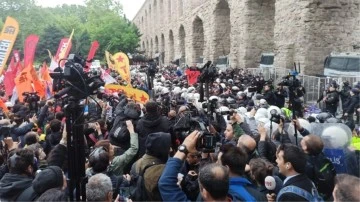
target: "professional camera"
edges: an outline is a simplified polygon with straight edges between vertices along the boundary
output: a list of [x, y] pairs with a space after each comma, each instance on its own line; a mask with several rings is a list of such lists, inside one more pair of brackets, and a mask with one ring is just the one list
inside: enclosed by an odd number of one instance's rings
[[40, 99], [40, 98], [37, 94], [37, 92], [25, 92], [22, 94], [24, 97], [24, 102], [28, 103], [29, 104], [29, 108], [31, 112], [35, 112], [35, 114], [38, 110], [38, 102]]
[[89, 96], [97, 93], [99, 87], [104, 86], [104, 81], [100, 78], [100, 74], [95, 76], [90, 73], [85, 73], [83, 69], [86, 65], [87, 61], [80, 56], [81, 55], [70, 54], [65, 65], [64, 70], [60, 67], [56, 68], [53, 73], [50, 73], [50, 76], [54, 79], [53, 83], [55, 88], [54, 91], [60, 91], [53, 96], [57, 99], [62, 97], [71, 96], [75, 99], [84, 99]]
[[301, 86], [301, 82], [297, 79], [292, 76], [293, 75], [289, 75], [284, 77], [283, 78], [283, 79], [278, 85], [286, 86], [291, 87], [294, 89], [297, 88]]
[[177, 133], [182, 142], [192, 131], [197, 130], [201, 133], [197, 141], [196, 148], [199, 152], [200, 151], [207, 153], [211, 153], [215, 151], [216, 143], [215, 137], [208, 131], [205, 125], [205, 123], [195, 118], [192, 118], [190, 113], [187, 113], [177, 121], [178, 122], [174, 125], [174, 129]]
[[276, 122], [274, 123], [280, 124], [280, 120], [282, 120], [282, 118], [280, 114], [279, 115], [275, 109], [272, 109], [270, 112], [271, 115], [270, 120], [272, 122]]

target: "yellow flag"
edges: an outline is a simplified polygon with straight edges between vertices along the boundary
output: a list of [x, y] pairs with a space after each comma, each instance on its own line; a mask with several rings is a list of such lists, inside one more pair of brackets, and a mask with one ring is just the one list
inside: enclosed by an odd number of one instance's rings
[[149, 100], [149, 95], [145, 92], [141, 90], [134, 88], [130, 86], [125, 86], [114, 84], [109, 84], [105, 86], [105, 89], [110, 91], [112, 92], [116, 92], [123, 91], [124, 93], [127, 97], [132, 99], [143, 104], [146, 104]]
[[114, 68], [114, 61], [112, 59], [112, 55], [107, 51], [105, 51], [105, 57], [109, 68], [113, 70]]
[[129, 86], [131, 83], [131, 77], [129, 60], [126, 54], [122, 53], [123, 52], [119, 52], [112, 56], [112, 60], [114, 61], [114, 66], [115, 70], [119, 73], [123, 80], [125, 80]]
[[18, 33], [19, 31], [19, 25], [17, 21], [13, 18], [9, 17], [7, 17], [0, 36], [0, 75], [1, 75], [8, 59], [10, 55]]

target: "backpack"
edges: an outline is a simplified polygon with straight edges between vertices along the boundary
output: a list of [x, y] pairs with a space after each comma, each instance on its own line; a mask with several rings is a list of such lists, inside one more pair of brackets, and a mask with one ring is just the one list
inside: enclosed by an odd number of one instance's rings
[[336, 171], [334, 166], [330, 160], [321, 153], [321, 154], [315, 157], [311, 157], [311, 161], [314, 167], [314, 178], [313, 180], [316, 187], [321, 196], [326, 199], [331, 197], [335, 185], [335, 181]]
[[322, 202], [324, 201], [317, 191], [315, 186], [313, 183], [313, 187], [312, 192], [314, 193], [309, 193], [309, 192], [303, 189], [293, 185], [287, 186], [281, 189], [277, 196], [276, 201], [279, 201], [280, 198], [283, 194], [288, 193], [292, 193], [304, 198], [308, 201], [313, 202]]
[[149, 198], [145, 185], [144, 175], [147, 169], [153, 166], [157, 165], [159, 164], [150, 164], [146, 166], [145, 167], [141, 172], [140, 170], [139, 175], [136, 182], [136, 186], [134, 190], [133, 189], [129, 198], [133, 201], [148, 201]]

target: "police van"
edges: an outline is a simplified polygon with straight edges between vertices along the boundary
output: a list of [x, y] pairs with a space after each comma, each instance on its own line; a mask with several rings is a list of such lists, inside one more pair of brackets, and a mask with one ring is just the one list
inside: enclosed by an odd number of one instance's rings
[[269, 68], [273, 68], [274, 66], [273, 67], [274, 62], [274, 58], [275, 54], [273, 53], [262, 53], [259, 67], [262, 69]]
[[224, 71], [226, 71], [227, 67], [228, 69], [230, 65], [229, 60], [229, 56], [220, 56], [216, 61], [216, 66], [219, 70]]
[[324, 62], [324, 75], [327, 76], [331, 77], [346, 76], [352, 77], [356, 76], [360, 76], [360, 53], [332, 53], [328, 56], [327, 56]]

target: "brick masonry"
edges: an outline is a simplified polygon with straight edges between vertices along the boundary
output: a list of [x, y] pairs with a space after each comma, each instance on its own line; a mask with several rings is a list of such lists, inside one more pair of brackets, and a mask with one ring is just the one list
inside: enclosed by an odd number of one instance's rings
[[311, 75], [323, 72], [323, 64], [325, 57], [334, 51], [341, 52], [360, 52], [359, 48], [354, 50], [354, 46], [360, 46], [360, 0], [147, 0], [133, 20], [142, 33], [140, 45], [141, 49], [146, 51], [147, 56], [154, 57], [157, 53], [163, 55], [165, 64], [181, 57], [185, 58], [187, 64], [192, 64], [201, 56], [206, 60], [214, 60], [223, 55], [229, 55], [231, 67], [252, 68], [257, 67], [262, 52], [275, 52], [275, 67], [290, 68], [294, 61], [300, 62], [305, 74]]

